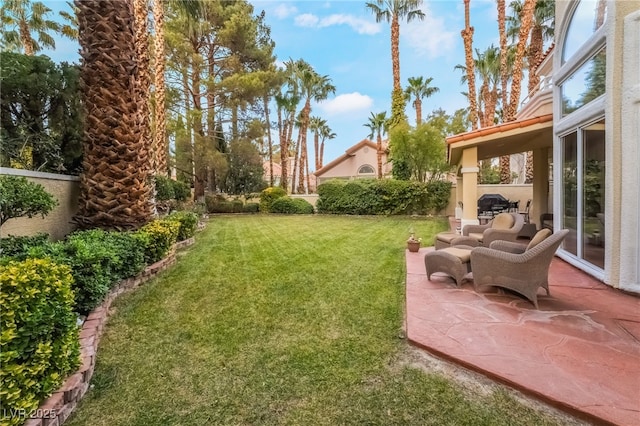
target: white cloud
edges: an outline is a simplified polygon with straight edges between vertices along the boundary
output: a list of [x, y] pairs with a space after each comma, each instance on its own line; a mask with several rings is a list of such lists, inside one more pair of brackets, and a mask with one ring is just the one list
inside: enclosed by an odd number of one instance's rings
[[402, 38], [415, 50], [416, 54], [420, 56], [424, 55], [431, 59], [447, 55], [454, 47], [459, 33], [455, 31], [450, 31], [446, 25], [444, 19], [433, 16], [431, 12], [426, 9], [424, 21], [415, 20], [401, 27], [400, 33]]
[[373, 99], [367, 95], [363, 95], [358, 92], [352, 92], [354, 93], [343, 94], [339, 95], [332, 99], [323, 101], [318, 105], [321, 110], [328, 115], [334, 115], [357, 112], [355, 111], [369, 110], [373, 104]]
[[275, 16], [279, 19], [284, 19], [289, 16], [296, 13], [298, 9], [294, 6], [290, 6], [285, 4], [280, 4], [274, 11]]
[[317, 26], [319, 22], [319, 18], [316, 16], [312, 14], [306, 13], [307, 14], [302, 14], [295, 17], [294, 21], [296, 26], [307, 27], [315, 27]]
[[296, 16], [295, 21], [296, 25], [304, 27], [323, 28], [336, 25], [348, 25], [359, 34], [372, 35], [379, 33], [382, 30], [380, 24], [350, 15], [342, 14], [333, 14], [321, 19], [315, 15], [311, 14], [303, 14]]

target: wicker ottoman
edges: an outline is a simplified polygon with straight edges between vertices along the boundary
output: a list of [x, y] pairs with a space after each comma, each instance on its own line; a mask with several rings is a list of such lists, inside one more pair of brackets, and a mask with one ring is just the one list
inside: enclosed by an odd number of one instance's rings
[[436, 235], [435, 245], [435, 249], [438, 250], [452, 246], [451, 245], [451, 241], [457, 238], [461, 237], [461, 235], [454, 232], [441, 232]]
[[470, 256], [473, 247], [465, 246], [455, 246], [429, 252], [425, 256], [425, 264], [428, 278], [430, 279], [432, 274], [436, 272], [442, 272], [452, 277], [455, 281], [457, 286], [459, 287], [465, 275], [471, 271]]

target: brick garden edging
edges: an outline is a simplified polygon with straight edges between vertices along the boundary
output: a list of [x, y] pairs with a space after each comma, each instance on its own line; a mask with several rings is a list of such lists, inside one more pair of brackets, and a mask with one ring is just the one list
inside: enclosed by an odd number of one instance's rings
[[111, 290], [102, 304], [90, 312], [83, 324], [79, 335], [81, 367], [65, 380], [60, 388], [41, 404], [35, 412], [39, 418], [29, 418], [23, 426], [59, 426], [63, 424], [89, 389], [91, 379], [94, 371], [98, 344], [108, 317], [111, 303], [121, 294], [133, 290], [169, 267], [176, 262], [175, 249], [192, 245], [195, 240], [191, 238], [182, 242], [187, 244], [180, 245], [176, 243], [167, 257], [149, 266], [142, 272], [135, 277], [122, 280]]

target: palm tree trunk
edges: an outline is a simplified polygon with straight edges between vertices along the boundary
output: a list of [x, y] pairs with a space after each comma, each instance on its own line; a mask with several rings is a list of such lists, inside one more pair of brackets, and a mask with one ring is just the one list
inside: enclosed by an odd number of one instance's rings
[[529, 151], [526, 153], [525, 174], [525, 184], [532, 184], [533, 182], [534, 173], [533, 164], [533, 151]]
[[475, 79], [474, 62], [472, 50], [472, 44], [473, 40], [474, 28], [469, 25], [469, 4], [470, 0], [464, 0], [465, 12], [465, 29], [460, 32], [464, 43], [466, 72], [469, 91], [468, 95], [469, 101], [469, 117], [472, 126], [472, 130], [476, 130], [478, 126], [478, 117], [477, 100], [475, 84]]
[[34, 55], [33, 45], [33, 41], [31, 36], [29, 26], [27, 22], [22, 18], [19, 23], [19, 33], [20, 39], [24, 49], [25, 55], [30, 56]]
[[319, 135], [317, 130], [315, 133], [314, 131], [314, 143], [315, 163], [315, 169], [316, 171], [320, 169], [321, 167], [321, 162], [319, 152]]
[[135, 47], [134, 19], [133, 4], [119, 0], [98, 2], [75, 0], [77, 12], [82, 63], [80, 73], [81, 79], [82, 103], [86, 110], [84, 134], [84, 156], [78, 216], [74, 219], [84, 225], [117, 228], [134, 228], [149, 221], [153, 215], [153, 206], [151, 200], [153, 188], [150, 184], [149, 146], [141, 136], [143, 119], [139, 116], [145, 111], [146, 98], [141, 98], [139, 82], [132, 76], [139, 65]]
[[319, 166], [320, 166], [316, 171], [322, 168], [323, 166], [323, 162], [324, 150], [325, 142], [323, 139], [320, 145], [320, 153]]
[[528, 90], [528, 94], [532, 95], [536, 90], [540, 80], [536, 70], [537, 65], [542, 55], [543, 43], [542, 27], [539, 25], [534, 25], [531, 31], [531, 38], [528, 53], [529, 71]]
[[391, 52], [392, 60], [393, 82], [393, 87], [394, 91], [402, 91], [400, 76], [400, 69], [399, 46], [399, 40], [400, 32], [399, 19], [396, 13], [392, 16], [391, 29]]
[[148, 46], [148, 28], [147, 24], [148, 12], [145, 0], [135, 0], [133, 4], [134, 10], [135, 34], [135, 46], [138, 63], [136, 78], [137, 82], [138, 92], [137, 96], [144, 101], [140, 102], [143, 109], [139, 113], [140, 123], [141, 138], [149, 149], [149, 165], [150, 173], [154, 174], [156, 169], [155, 166], [153, 144], [151, 136], [149, 117], [149, 97], [151, 82]]
[[524, 4], [522, 9], [521, 22], [513, 69], [513, 73], [509, 103], [505, 112], [505, 121], [509, 122], [515, 120], [521, 91], [521, 83], [523, 71], [522, 69], [525, 50], [528, 36], [531, 29], [536, 0], [524, 0]]
[[422, 122], [422, 103], [420, 99], [421, 98], [416, 98], [415, 102], [416, 116], [416, 124], [417, 126], [421, 124]]
[[288, 191], [288, 151], [289, 149], [286, 137], [287, 132], [287, 128], [285, 124], [282, 119], [282, 111], [279, 107], [278, 112], [278, 121], [279, 137], [280, 145], [281, 175], [280, 186], [286, 191]]
[[163, 0], [154, 0], [153, 9], [155, 37], [155, 68], [154, 77], [156, 109], [156, 118], [155, 135], [153, 145], [156, 158], [156, 174], [163, 175], [168, 175], [167, 157], [166, 116], [166, 101], [165, 70], [166, 61], [165, 50], [164, 19], [164, 13]]
[[272, 187], [274, 183], [273, 158], [273, 148], [271, 134], [271, 125], [269, 117], [269, 105], [268, 107], [269, 96], [265, 95], [263, 98], [263, 103], [265, 111], [265, 118], [267, 125], [268, 154], [269, 159], [270, 179], [270, 186]]
[[301, 135], [300, 142], [300, 166], [299, 170], [298, 193], [305, 193], [304, 183], [305, 185], [305, 166], [307, 159], [307, 133], [309, 118], [311, 107], [310, 102], [310, 98], [307, 98], [305, 105], [302, 112], [302, 123], [299, 134]]
[[382, 179], [383, 175], [382, 168], [382, 137], [380, 132], [378, 132], [377, 137], [377, 169], [378, 179]]
[[511, 177], [510, 156], [506, 155], [500, 157], [500, 184], [507, 184], [511, 183]]
[[292, 175], [291, 194], [296, 193], [296, 173], [299, 169], [300, 160], [301, 154], [301, 135], [299, 132], [297, 142], [295, 148], [294, 162], [293, 166]]
[[507, 91], [508, 89], [508, 79], [507, 58], [508, 54], [507, 47], [507, 40], [505, 19], [506, 20], [505, 0], [497, 0], [498, 21], [500, 45], [500, 65], [501, 87], [501, 104], [504, 112], [508, 103]]

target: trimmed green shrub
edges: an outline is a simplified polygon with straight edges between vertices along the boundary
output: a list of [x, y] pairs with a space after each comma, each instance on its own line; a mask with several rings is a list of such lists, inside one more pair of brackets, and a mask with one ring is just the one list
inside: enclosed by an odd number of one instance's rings
[[219, 195], [210, 195], [205, 197], [205, 201], [208, 213], [241, 213], [245, 212], [245, 206], [242, 200], [238, 199], [235, 199], [231, 201], [227, 201], [223, 196]]
[[190, 238], [194, 236], [197, 227], [198, 221], [198, 216], [192, 212], [180, 211], [169, 214], [166, 219], [175, 221], [179, 223], [179, 228], [177, 237], [177, 241], [182, 241]]
[[279, 187], [270, 187], [263, 190], [260, 195], [260, 212], [270, 212], [271, 204], [276, 200], [287, 195], [287, 192], [283, 188]]
[[271, 205], [270, 210], [271, 213], [298, 214], [314, 214], [314, 208], [310, 203], [303, 199], [296, 198], [296, 199], [286, 196], [284, 196], [275, 200]]
[[367, 215], [425, 214], [429, 212], [438, 212], [447, 205], [451, 188], [450, 183], [437, 181], [428, 184], [411, 181], [405, 181], [390, 179], [376, 180], [368, 179], [351, 181], [342, 181], [336, 180], [320, 184], [317, 191], [319, 196], [316, 209], [321, 213]]
[[0, 257], [5, 258], [10, 258], [13, 260], [26, 260], [29, 250], [33, 247], [44, 245], [48, 242], [48, 234], [44, 233], [39, 233], [33, 236], [11, 236], [0, 238]]
[[258, 213], [260, 208], [260, 207], [259, 203], [255, 203], [251, 202], [253, 203], [246, 203], [244, 206], [243, 211], [246, 213]]
[[3, 424], [15, 425], [24, 423], [25, 419], [18, 416], [9, 417], [9, 412], [22, 411], [28, 413], [37, 408], [40, 402], [59, 387], [67, 375], [79, 367], [79, 335], [73, 308], [74, 300], [71, 288], [72, 278], [68, 265], [58, 265], [47, 259], [28, 259], [20, 262], [12, 261], [5, 266], [0, 266], [0, 322], [2, 332], [0, 336], [0, 355], [2, 362], [0, 373], [0, 405], [3, 411]]
[[165, 257], [177, 239], [178, 233], [180, 228], [180, 224], [174, 220], [159, 219], [151, 222], [143, 226], [138, 232], [141, 236], [142, 240], [146, 243], [145, 252], [145, 260], [148, 264], [152, 264], [160, 260]]
[[85, 314], [89, 312], [103, 301], [110, 288], [122, 279], [137, 275], [145, 267], [145, 251], [148, 245], [148, 241], [145, 237], [133, 232], [108, 232], [101, 230], [96, 229], [73, 233], [64, 241], [37, 246], [30, 250], [29, 257], [43, 258], [47, 257], [60, 264], [68, 265], [74, 278], [73, 289], [75, 296], [75, 309], [78, 313]]
[[9, 219], [26, 216], [30, 218], [36, 215], [46, 216], [58, 203], [56, 199], [46, 191], [42, 185], [28, 181], [25, 177], [21, 177], [8, 175], [2, 175], [0, 178], [0, 227]]

